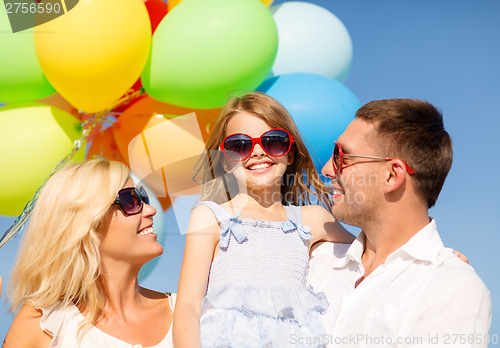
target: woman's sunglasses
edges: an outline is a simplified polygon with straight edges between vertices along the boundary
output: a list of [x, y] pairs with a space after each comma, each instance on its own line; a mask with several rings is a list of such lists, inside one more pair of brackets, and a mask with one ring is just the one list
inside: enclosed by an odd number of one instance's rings
[[[335, 141], [335, 146], [333, 151], [332, 158], [333, 169], [335, 174], [342, 173], [343, 169], [356, 164], [376, 162], [387, 161], [391, 161], [395, 159], [391, 158], [385, 158], [381, 157], [360, 155], [344, 154], [343, 150], [340, 144]], [[347, 165], [344, 164], [344, 158], [359, 158], [366, 159], [368, 160], [355, 162]], [[403, 161], [404, 164], [409, 175], [416, 173], [408, 164]]]
[[293, 140], [293, 136], [287, 131], [283, 129], [272, 129], [267, 131], [257, 138], [253, 138], [246, 134], [239, 133], [230, 135], [226, 137], [220, 146], [220, 149], [230, 161], [237, 162], [246, 160], [251, 154], [256, 144], [258, 143], [268, 156], [277, 157], [286, 155], [290, 151]]
[[145, 190], [142, 186], [138, 189], [134, 187], [121, 189], [118, 193], [115, 202], [112, 204], [118, 204], [123, 212], [126, 216], [138, 214], [142, 211], [143, 207], [143, 203], [149, 204], [150, 202], [149, 198]]

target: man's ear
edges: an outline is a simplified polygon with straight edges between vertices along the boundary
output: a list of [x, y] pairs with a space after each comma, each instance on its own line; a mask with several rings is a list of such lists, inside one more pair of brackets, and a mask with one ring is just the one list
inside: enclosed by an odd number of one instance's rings
[[404, 163], [400, 160], [392, 160], [390, 164], [389, 170], [387, 171], [387, 175], [385, 179], [385, 186], [384, 190], [386, 194], [387, 193], [393, 192], [398, 190], [405, 185], [407, 172]]

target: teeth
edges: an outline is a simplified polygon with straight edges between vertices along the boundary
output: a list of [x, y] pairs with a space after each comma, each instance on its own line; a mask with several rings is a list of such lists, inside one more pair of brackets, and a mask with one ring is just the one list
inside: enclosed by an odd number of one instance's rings
[[147, 228], [146, 228], [140, 231], [138, 234], [143, 235], [153, 234], [154, 233], [154, 229], [153, 227], [149, 227]]
[[261, 163], [259, 164], [255, 164], [250, 166], [249, 169], [251, 170], [267, 168], [271, 166], [271, 164], [269, 163]]
[[344, 194], [344, 190], [339, 188], [334, 188], [333, 193], [335, 195], [340, 194]]

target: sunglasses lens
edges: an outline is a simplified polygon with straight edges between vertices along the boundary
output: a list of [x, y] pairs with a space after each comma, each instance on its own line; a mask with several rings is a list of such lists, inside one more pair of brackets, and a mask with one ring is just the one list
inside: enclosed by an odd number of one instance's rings
[[263, 148], [269, 155], [274, 156], [282, 156], [286, 154], [290, 150], [291, 144], [290, 139], [290, 135], [286, 131], [277, 129], [269, 131], [262, 135], [261, 139], [261, 143]]
[[230, 136], [224, 141], [223, 148], [226, 155], [231, 161], [240, 161], [245, 158], [249, 156], [252, 150], [252, 140], [247, 136], [243, 134], [236, 134], [231, 136]]
[[336, 142], [335, 145], [333, 153], [333, 161], [332, 161], [335, 172], [339, 172], [340, 170], [340, 161], [341, 163], [340, 148], [339, 146]]
[[118, 196], [118, 202], [121, 207], [125, 213], [130, 215], [139, 213], [142, 209], [142, 201], [136, 189], [132, 188], [127, 188], [119, 191]]
[[141, 198], [143, 202], [149, 205], [150, 203], [149, 197], [146, 191], [142, 185], [139, 189], [139, 191]]

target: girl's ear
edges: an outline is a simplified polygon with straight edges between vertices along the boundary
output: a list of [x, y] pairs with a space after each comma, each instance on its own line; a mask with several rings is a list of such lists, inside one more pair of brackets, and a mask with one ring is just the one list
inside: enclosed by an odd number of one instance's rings
[[288, 165], [290, 165], [294, 162], [295, 158], [295, 148], [293, 145], [288, 154]]
[[226, 173], [230, 173], [234, 168], [235, 167], [233, 163], [228, 160], [225, 156], [222, 156], [221, 160], [223, 169]]
[[243, 162], [233, 162], [228, 159], [224, 156], [223, 155], [221, 160], [222, 164], [222, 167], [226, 173], [233, 173], [236, 168], [241, 167]]

